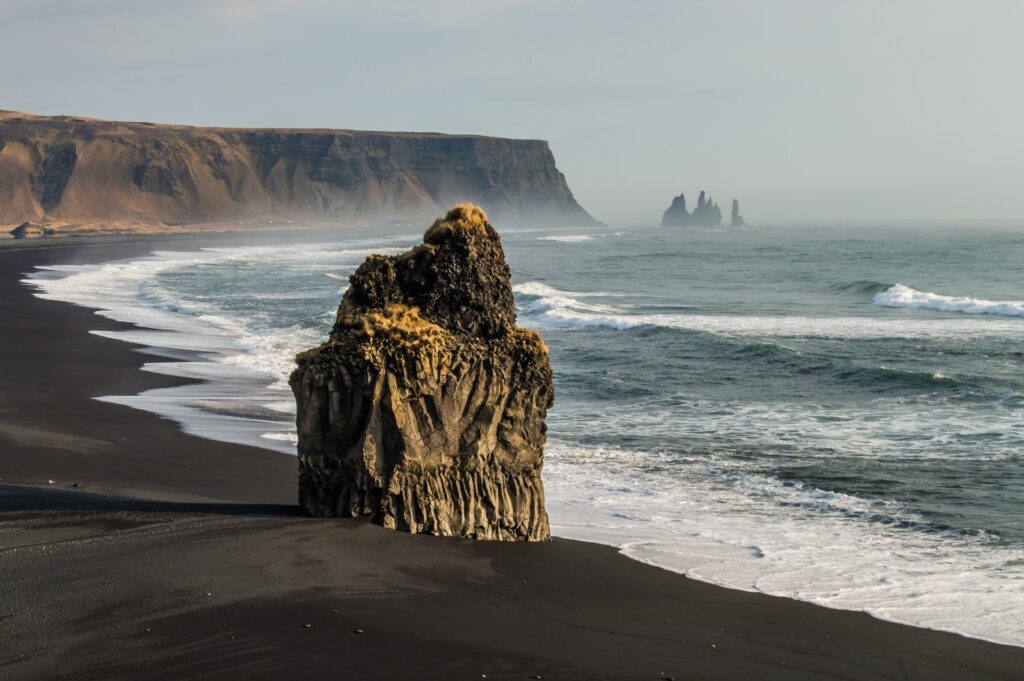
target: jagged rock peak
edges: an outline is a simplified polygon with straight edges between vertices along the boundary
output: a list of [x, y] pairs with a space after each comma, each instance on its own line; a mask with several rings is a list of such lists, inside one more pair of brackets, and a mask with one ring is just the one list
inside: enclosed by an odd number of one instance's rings
[[662, 226], [719, 226], [722, 218], [721, 211], [709, 194], [702, 190], [698, 197], [697, 205], [692, 214], [686, 212], [685, 201], [682, 194], [675, 198], [670, 206], [663, 215]]
[[343, 300], [332, 335], [334, 339], [369, 310], [395, 303], [417, 308], [422, 317], [453, 332], [493, 339], [515, 328], [515, 306], [508, 268], [499, 237], [481, 208], [468, 204], [458, 204], [431, 225], [424, 236], [424, 243], [399, 256], [370, 256], [350, 278], [351, 285]]
[[674, 198], [669, 208], [664, 212], [662, 220], [662, 226], [673, 226], [687, 224], [690, 218], [690, 214], [687, 209], [685, 195], [681, 193]]
[[670, 210], [675, 211], [680, 211], [684, 213], [688, 213], [686, 206], [685, 194], [682, 193], [674, 198], [670, 206]]
[[371, 516], [375, 522], [399, 530], [482, 539], [541, 540], [550, 537], [541, 479], [546, 412], [553, 400], [552, 374], [546, 347], [537, 333], [516, 327], [509, 271], [498, 236], [481, 208], [459, 204], [429, 228], [422, 244], [397, 256], [370, 256], [352, 276], [328, 343], [299, 355], [290, 383], [297, 402], [300, 506], [313, 516]]

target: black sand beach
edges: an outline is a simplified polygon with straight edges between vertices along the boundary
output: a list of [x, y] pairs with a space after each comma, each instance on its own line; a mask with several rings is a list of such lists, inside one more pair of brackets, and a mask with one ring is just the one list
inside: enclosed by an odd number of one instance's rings
[[[88, 334], [90, 329], [120, 327], [82, 308], [36, 299], [19, 281], [34, 265], [109, 260], [166, 248], [196, 248], [211, 238], [182, 237], [127, 241], [102, 239], [0, 248], [0, 569], [0, 677], [7, 679], [263, 678], [404, 679], [835, 679], [1024, 679], [1024, 650], [880, 621], [861, 614], [715, 587], [627, 559], [608, 547], [562, 539], [540, 544], [477, 543], [398, 534], [358, 520], [310, 520], [299, 515], [295, 503], [296, 461], [283, 454], [197, 439], [154, 415], [90, 399], [173, 384], [178, 380], [138, 371], [147, 358], [127, 345]], [[245, 238], [233, 234], [215, 238], [220, 244]]]

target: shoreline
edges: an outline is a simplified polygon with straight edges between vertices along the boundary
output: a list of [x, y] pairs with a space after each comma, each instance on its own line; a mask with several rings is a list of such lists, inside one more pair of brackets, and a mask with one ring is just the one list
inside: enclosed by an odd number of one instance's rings
[[[88, 242], [0, 250], [0, 304], [8, 321], [0, 331], [4, 387], [0, 400], [0, 434], [4, 439], [5, 450], [0, 482], [34, 484], [79, 485], [78, 489], [136, 494], [165, 500], [198, 499], [242, 502], [270, 498], [276, 503], [292, 503], [293, 489], [264, 475], [253, 475], [240, 465], [252, 459], [249, 448], [218, 443], [181, 433], [177, 423], [150, 414], [93, 399], [98, 395], [134, 394], [151, 389], [187, 385], [191, 380], [141, 371], [149, 356], [134, 347], [95, 335], [92, 330], [123, 331], [140, 327], [103, 318], [92, 310], [67, 303], [40, 300], [20, 280], [37, 265], [94, 263], [147, 254], [161, 245], [180, 247], [212, 245], [241, 239], [235, 235], [218, 238], [90, 238]], [[267, 451], [258, 461], [283, 481], [294, 476], [294, 457]], [[217, 467], [204, 463], [205, 458], [239, 465], [242, 481], [216, 480]], [[188, 464], [167, 479], [166, 463], [176, 456]], [[47, 373], [45, 390], [30, 388], [41, 369]], [[54, 358], [74, 373], [57, 371]]]
[[[137, 394], [147, 389], [186, 384], [190, 381], [139, 370], [147, 358], [137, 349], [90, 333], [92, 329], [123, 330], [139, 327], [114, 322], [75, 305], [37, 299], [19, 279], [39, 264], [99, 262], [145, 254], [163, 244], [175, 248], [273, 240], [276, 235], [260, 233], [253, 235], [192, 235], [177, 237], [98, 237], [91, 243], [52, 243], [0, 250], [0, 302], [9, 321], [0, 332], [2, 392], [0, 396], [0, 485], [29, 484], [43, 489], [3, 487], [0, 498], [21, 500], [21, 505], [0, 503], [0, 559], [23, 577], [3, 589], [32, 589], [30, 555], [12, 548], [6, 539], [13, 531], [68, 557], [65, 568], [80, 558], [97, 566], [110, 557], [102, 549], [139, 541], [151, 552], [176, 546], [198, 560], [207, 554], [181, 538], [190, 531], [173, 518], [188, 516], [190, 524], [240, 523], [242, 537], [227, 541], [245, 543], [252, 524], [285, 522], [288, 531], [306, 536], [313, 527], [365, 536], [368, 555], [394, 559], [397, 546], [418, 546], [431, 556], [449, 546], [458, 555], [484, 556], [498, 570], [541, 552], [536, 549], [467, 544], [431, 538], [406, 539], [361, 521], [322, 523], [294, 517], [295, 457], [245, 446], [225, 444], [187, 435], [174, 423], [145, 412], [91, 399], [97, 394]], [[764, 609], [769, 624], [754, 622], [734, 660], [716, 647], [683, 648], [666, 658], [706, 667], [706, 678], [727, 678], [732, 664], [757, 664], [743, 673], [760, 678], [889, 678], [885, 669], [846, 669], [852, 661], [850, 643], [878, 645], [878, 655], [926, 678], [1016, 678], [1007, 674], [1024, 667], [1024, 649], [938, 631], [885, 622], [869, 615], [712, 585], [629, 558], [604, 545], [557, 538], [530, 579], [542, 582], [566, 569], [561, 562], [571, 559], [583, 570], [596, 561], [608, 570], [582, 579], [578, 596], [564, 605], [581, 616], [568, 625], [575, 632], [577, 661], [544, 678], [595, 678], [558, 675], [574, 668], [586, 668], [599, 646], [587, 627], [600, 613], [610, 591], [639, 589], [638, 583], [651, 578], [660, 589], [684, 592], [686, 608], [698, 602], [730, 602], [730, 627], [744, 627], [744, 608]], [[803, 654], [845, 671], [830, 677], [823, 666], [803, 677], [769, 659], [793, 652], [777, 631], [797, 625], [796, 616], [816, 623], [812, 630], [802, 630], [798, 640], [814, 642]], [[209, 508], [183, 510], [165, 503], [140, 509], [148, 502], [97, 500], [83, 491], [147, 498], [163, 502], [218, 501], [272, 504], [272, 519], [237, 521], [241, 509]], [[642, 622], [664, 607], [660, 591], [640, 591], [631, 629], [620, 626], [616, 646], [641, 646], [633, 640], [675, 640], [672, 626], [644, 638]], [[178, 633], [184, 637], [206, 608], [175, 602], [170, 609], [184, 609]], [[545, 592], [513, 608], [520, 619], [544, 606], [546, 597], [569, 597]], [[956, 676], [957, 655], [973, 661], [971, 675], [988, 668], [990, 676]], [[458, 599], [468, 597], [458, 580], [443, 580], [440, 589]], [[269, 616], [277, 608], [286, 608], [278, 592], [255, 609]], [[687, 623], [690, 638], [703, 627], [710, 636], [718, 629], [704, 621]], [[503, 624], [512, 637], [530, 629], [518, 619]], [[402, 589], [423, 587], [425, 578], [411, 573]], [[308, 547], [299, 541], [290, 550], [316, 554], [324, 546]], [[101, 530], [86, 542], [77, 532], [82, 527]], [[644, 678], [647, 673], [628, 676], [624, 667], [607, 678]], [[175, 584], [184, 577], [163, 572], [158, 578]], [[731, 660], [723, 666], [704, 659], [708, 654]], [[249, 607], [240, 596], [231, 606], [238, 612]], [[322, 588], [343, 589], [349, 585], [336, 581]], [[262, 559], [266, 559], [264, 547], [250, 547]], [[153, 525], [166, 528], [163, 534], [144, 529]], [[675, 678], [685, 678], [684, 667], [676, 666]], [[197, 530], [200, 544], [213, 536]], [[144, 619], [148, 613], [136, 603], [137, 616]], [[37, 525], [43, 515], [50, 526], [44, 530]], [[545, 648], [551, 660], [564, 654]], [[839, 631], [853, 639], [839, 641]], [[393, 640], [400, 645], [409, 632]]]
[[44, 237], [17, 238], [0, 234], [0, 254], [6, 250], [57, 249], [110, 245], [120, 246], [127, 244], [154, 242], [199, 241], [270, 240], [296, 236], [301, 237], [321, 235], [361, 228], [374, 229], [375, 225], [363, 223], [342, 224], [338, 223], [325, 223], [316, 226], [309, 223], [293, 224], [241, 225], [236, 228], [219, 228], [222, 223], [203, 223], [165, 231], [118, 231], [72, 234], [60, 234]]
[[[275, 216], [256, 217], [205, 222], [166, 223], [147, 221], [98, 222], [94, 221], [67, 222], [44, 219], [4, 225], [0, 225], [0, 247], [39, 247], [47, 245], [62, 246], [92, 240], [122, 241], [144, 239], [202, 238], [301, 235], [360, 228], [379, 229], [413, 223], [407, 220], [378, 220], [353, 218], [321, 220], [297, 219]], [[14, 236], [14, 231], [23, 224], [50, 230], [46, 234], [21, 237]]]

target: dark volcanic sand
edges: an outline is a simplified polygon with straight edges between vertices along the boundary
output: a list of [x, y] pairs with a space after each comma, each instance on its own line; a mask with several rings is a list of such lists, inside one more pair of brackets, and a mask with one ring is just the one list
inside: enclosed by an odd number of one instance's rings
[[127, 394], [176, 381], [137, 370], [147, 357], [121, 343], [89, 335], [88, 329], [122, 327], [78, 307], [35, 299], [18, 280], [36, 264], [107, 260], [167, 248], [194, 248], [205, 241], [187, 237], [126, 243], [104, 240], [0, 251], [0, 607], [0, 679], [65, 677], [79, 679], [461, 679], [659, 679], [1024, 679], [1024, 650], [875, 620], [869, 616], [711, 586], [626, 559], [607, 547], [562, 539], [542, 544], [475, 543], [393, 533], [362, 521], [305, 519], [293, 507], [296, 466], [292, 456], [202, 440], [151, 414], [89, 399], [100, 394]]

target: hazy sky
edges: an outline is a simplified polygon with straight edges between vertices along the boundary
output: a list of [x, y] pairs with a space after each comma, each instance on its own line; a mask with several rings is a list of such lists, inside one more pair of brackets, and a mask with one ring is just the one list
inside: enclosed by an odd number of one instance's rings
[[971, 1], [644, 1], [521, 0], [487, 1], [195, 0], [0, 0], [0, 109], [193, 124], [437, 131], [548, 139], [577, 199], [595, 216], [608, 221], [655, 222], [675, 194], [685, 190], [692, 205], [703, 187], [723, 204], [738, 195], [749, 221], [1013, 219], [1024, 214], [1024, 2]]

